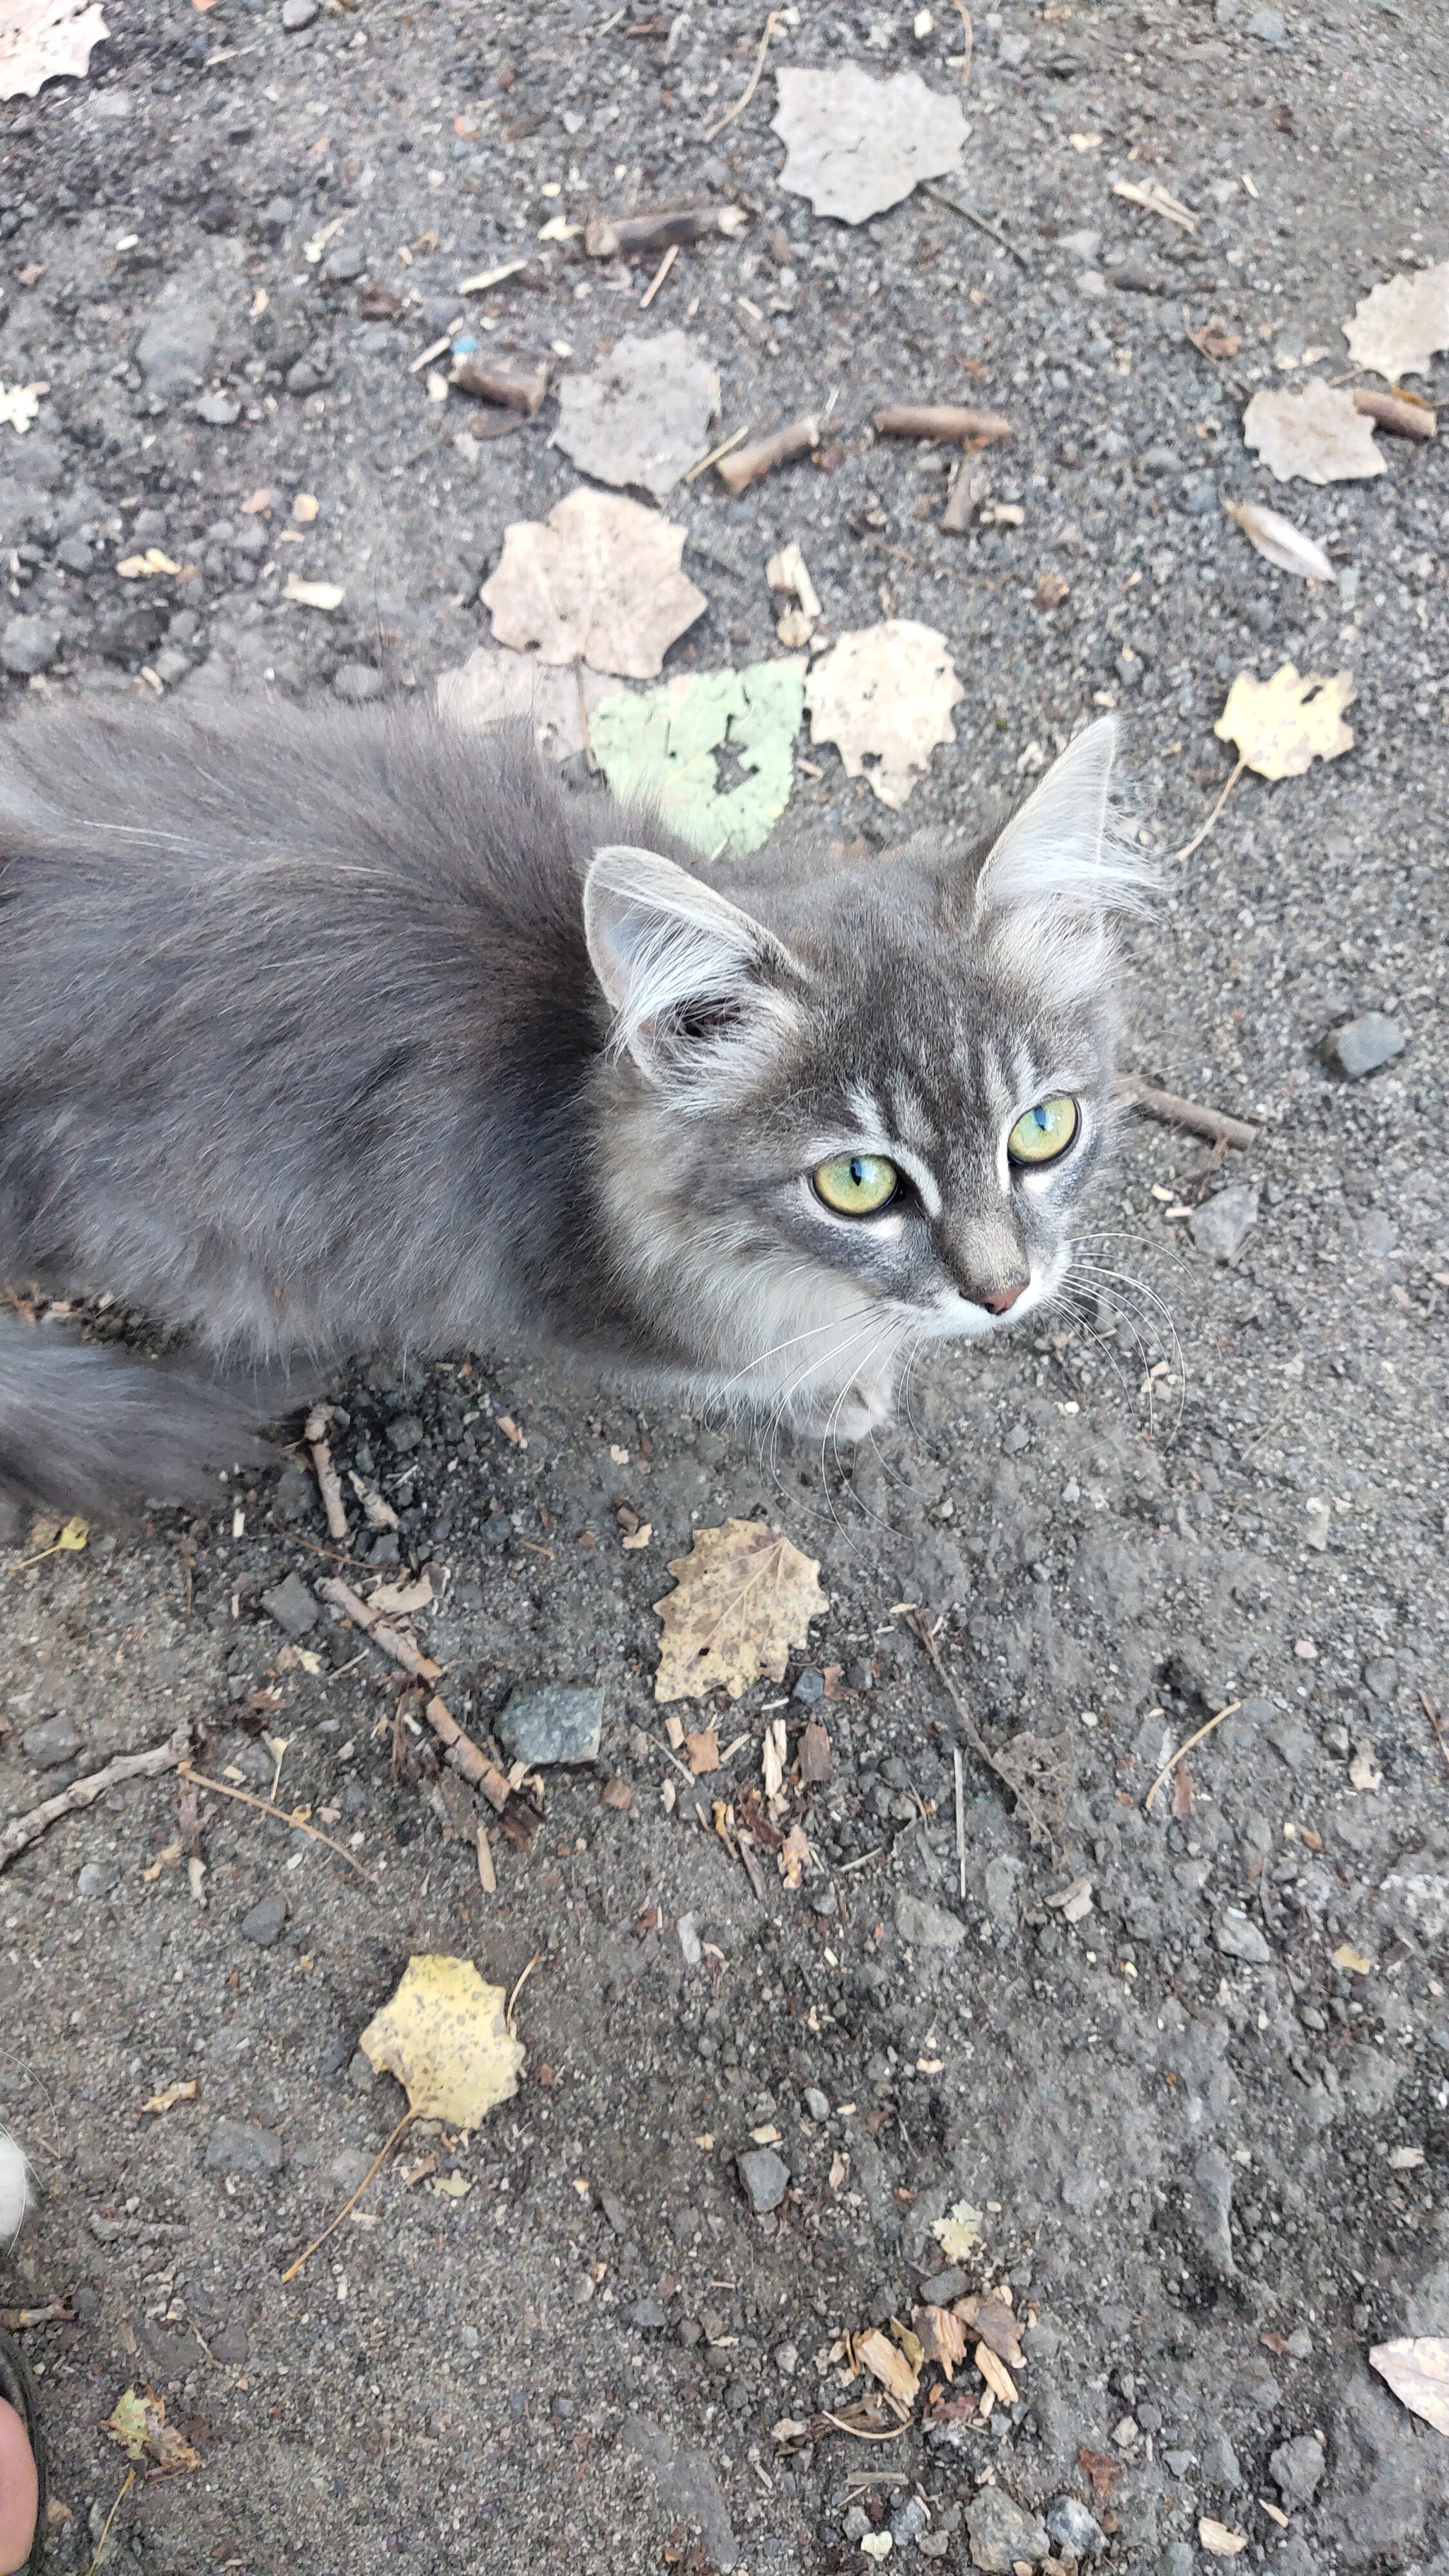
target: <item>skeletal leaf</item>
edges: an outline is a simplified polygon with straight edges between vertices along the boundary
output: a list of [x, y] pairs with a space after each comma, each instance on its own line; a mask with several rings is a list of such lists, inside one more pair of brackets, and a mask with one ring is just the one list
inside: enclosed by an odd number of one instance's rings
[[538, 747], [543, 756], [562, 761], [585, 750], [585, 730], [603, 699], [622, 695], [615, 682], [592, 670], [558, 668], [541, 662], [538, 656], [498, 648], [476, 647], [461, 666], [439, 674], [437, 696], [438, 714], [465, 729], [489, 729], [513, 720], [531, 718]]
[[720, 1527], [695, 1531], [690, 1555], [668, 1563], [677, 1588], [654, 1604], [664, 1632], [654, 1694], [659, 1701], [699, 1698], [721, 1686], [735, 1699], [763, 1674], [775, 1682], [783, 1679], [790, 1646], [806, 1644], [808, 1621], [825, 1613], [829, 1603], [818, 1582], [819, 1567], [782, 1535], [753, 1520], [730, 1520]]
[[1433, 355], [1449, 347], [1449, 260], [1411, 276], [1402, 275], [1374, 287], [1358, 304], [1351, 319], [1342, 326], [1354, 364], [1396, 383], [1407, 375], [1426, 373]]
[[1354, 736], [1342, 720], [1342, 711], [1357, 696], [1352, 676], [1346, 670], [1329, 679], [1313, 673], [1301, 678], [1293, 664], [1284, 664], [1266, 684], [1244, 671], [1235, 679], [1223, 713], [1213, 728], [1220, 738], [1234, 742], [1248, 767], [1268, 780], [1303, 774], [1315, 758], [1334, 759], [1353, 746]]
[[913, 621], [891, 619], [871, 628], [847, 633], [811, 670], [806, 686], [806, 703], [812, 715], [812, 743], [835, 742], [849, 778], [867, 774], [876, 796], [893, 810], [902, 807], [929, 765], [933, 747], [956, 740], [949, 710], [965, 695], [943, 636]]
[[967, 127], [958, 100], [935, 93], [912, 71], [878, 81], [857, 64], [824, 71], [784, 68], [777, 74], [778, 108], [771, 127], [788, 145], [780, 185], [809, 198], [816, 212], [856, 224], [908, 197], [920, 181], [958, 170]]
[[1231, 2529], [1212, 2517], [1201, 2517], [1198, 2526], [1199, 2538], [1202, 2548], [1211, 2555], [1222, 2558], [1233, 2558], [1249, 2546], [1247, 2536]]
[[1408, 2409], [1442, 2433], [1449, 2436], [1449, 2341], [1435, 2337], [1399, 2338], [1369, 2350], [1369, 2365], [1380, 2375]]
[[1258, 552], [1280, 570], [1314, 582], [1326, 582], [1335, 579], [1333, 568], [1323, 550], [1282, 515], [1252, 502], [1223, 501], [1226, 513], [1240, 526]]
[[0, 101], [19, 95], [35, 96], [46, 81], [58, 77], [86, 78], [91, 47], [109, 35], [102, 7], [84, 0], [8, 0], [0, 14]]
[[404, 2087], [412, 2111], [466, 2129], [476, 2128], [489, 2108], [515, 2094], [525, 2051], [506, 2029], [504, 1989], [484, 1984], [472, 1961], [435, 1954], [411, 1958], [394, 1996], [361, 2034], [359, 2045], [375, 2070], [393, 2073]]
[[1244, 444], [1258, 451], [1277, 481], [1297, 478], [1321, 485], [1341, 480], [1374, 478], [1387, 470], [1384, 458], [1374, 439], [1372, 420], [1357, 410], [1350, 388], [1333, 388], [1314, 378], [1300, 394], [1277, 388], [1255, 392], [1243, 419]]
[[719, 375], [682, 331], [672, 329], [650, 340], [625, 335], [593, 375], [566, 375], [558, 387], [559, 415], [551, 443], [565, 452], [582, 471], [613, 487], [638, 486], [663, 499], [705, 448], [709, 424], [720, 410]]
[[135, 2462], [150, 2462], [152, 2474], [160, 2476], [184, 2473], [202, 2467], [201, 2457], [166, 2420], [165, 2400], [148, 2387], [143, 2394], [128, 2386], [119, 2399], [110, 2417], [102, 2421], [100, 2429]]
[[[681, 674], [648, 693], [617, 692], [599, 707], [591, 726], [594, 752], [616, 796], [652, 802], [685, 841], [701, 851], [739, 856], [760, 848], [788, 802], [793, 782], [793, 745], [804, 705], [804, 662], [792, 659], [703, 674]], [[731, 752], [747, 775], [736, 788], [719, 792], [715, 753]]]
[[631, 678], [655, 678], [667, 649], [704, 611], [709, 602], [680, 569], [686, 531], [626, 497], [580, 488], [556, 505], [544, 522], [514, 522], [506, 528], [502, 558], [479, 596], [490, 611], [496, 640], [519, 649], [537, 647], [545, 664], [564, 664], [582, 657], [592, 668]]
[[964, 2263], [981, 2240], [982, 2212], [963, 2200], [953, 2205], [946, 2215], [934, 2223], [930, 2232], [936, 2238], [950, 2264]]
[[853, 2347], [857, 2363], [875, 2378], [900, 2405], [908, 2408], [919, 2394], [919, 2375], [900, 2348], [881, 2330], [873, 2328], [855, 2337]]

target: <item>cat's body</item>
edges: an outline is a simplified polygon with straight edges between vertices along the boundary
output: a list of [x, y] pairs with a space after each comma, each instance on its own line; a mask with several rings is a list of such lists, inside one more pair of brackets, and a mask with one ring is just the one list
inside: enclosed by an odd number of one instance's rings
[[[602, 796], [570, 796], [524, 744], [461, 735], [431, 717], [236, 711], [215, 720], [27, 715], [0, 736], [0, 1281], [111, 1297], [198, 1336], [209, 1360], [184, 1371], [61, 1341], [52, 1326], [0, 1322], [0, 1479], [59, 1506], [102, 1509], [189, 1487], [233, 1448], [249, 1411], [244, 1369], [379, 1350], [449, 1350], [511, 1332], [720, 1395], [858, 1429], [884, 1412], [902, 1351], [916, 1334], [998, 1328], [990, 1308], [1048, 1293], [1061, 1258], [1062, 1218], [1095, 1160], [1106, 1128], [1113, 1022], [1103, 911], [1131, 882], [1101, 845], [1110, 740], [1085, 737], [987, 857], [915, 849], [858, 864], [776, 854], [714, 873]], [[1070, 1173], [1009, 1172], [1006, 1126], [1049, 1086], [1081, 1103]], [[893, 1158], [895, 1197], [864, 1220], [828, 1207], [809, 1175], [850, 1154]], [[207, 1370], [244, 1372], [233, 1396]]]

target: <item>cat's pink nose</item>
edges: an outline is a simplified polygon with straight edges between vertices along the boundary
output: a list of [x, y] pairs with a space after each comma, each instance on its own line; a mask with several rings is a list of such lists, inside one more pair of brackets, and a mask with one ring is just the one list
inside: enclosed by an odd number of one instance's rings
[[1009, 1287], [995, 1293], [972, 1297], [970, 1301], [978, 1305], [994, 1316], [1001, 1316], [1010, 1311], [1024, 1293], [1030, 1280], [1024, 1279]]

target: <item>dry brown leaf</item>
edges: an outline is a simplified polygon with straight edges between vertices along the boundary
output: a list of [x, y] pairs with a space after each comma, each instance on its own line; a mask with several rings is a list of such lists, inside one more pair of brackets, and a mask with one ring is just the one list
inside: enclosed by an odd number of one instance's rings
[[1359, 303], [1349, 321], [1342, 326], [1354, 364], [1397, 384], [1405, 375], [1426, 373], [1432, 355], [1449, 347], [1449, 260], [1410, 276], [1402, 275], [1374, 287]]
[[394, 1996], [362, 2033], [359, 2046], [375, 2070], [393, 2073], [405, 2089], [412, 2112], [474, 2130], [490, 2108], [515, 2094], [525, 2051], [506, 2027], [504, 1989], [484, 1984], [473, 1961], [435, 1954], [410, 1958]]
[[164, 2113], [179, 2103], [196, 2099], [199, 2089], [198, 2081], [193, 2079], [178, 2082], [151, 2096], [139, 2108], [141, 2113]]
[[1003, 2360], [1014, 2368], [1024, 2367], [1025, 2359], [1020, 2340], [1021, 2324], [1013, 2310], [995, 2294], [989, 2292], [964, 2298], [954, 2303], [954, 2315]]
[[1123, 2471], [1124, 2462], [1114, 2455], [1096, 2451], [1086, 2445], [1079, 2447], [1078, 2462], [1091, 2483], [1095, 2500], [1100, 2504], [1108, 2503]]
[[909, 2409], [919, 2393], [919, 2375], [900, 2348], [881, 2329], [871, 2329], [855, 2338], [853, 2347], [857, 2363], [874, 2377], [900, 2405]]
[[799, 1823], [794, 1823], [785, 1839], [778, 1855], [778, 1863], [785, 1886], [796, 1891], [801, 1883], [801, 1874], [811, 1855], [808, 1839]]
[[816, 213], [857, 224], [907, 198], [920, 181], [958, 170], [967, 128], [958, 100], [932, 91], [914, 71], [876, 80], [856, 63], [829, 71], [782, 68], [776, 76], [778, 104], [771, 128], [788, 146], [779, 184], [809, 198]]
[[676, 485], [708, 444], [708, 428], [720, 408], [720, 376], [681, 330], [669, 330], [649, 340], [623, 336], [593, 375], [567, 375], [558, 387], [558, 420], [551, 442], [596, 480], [614, 487], [638, 486], [661, 499]]
[[833, 1758], [830, 1736], [827, 1729], [816, 1720], [807, 1721], [800, 1738], [798, 1752], [801, 1786], [824, 1785], [832, 1778]]
[[1013, 2404], [1017, 2402], [1019, 2391], [1005, 2364], [984, 2339], [977, 2343], [973, 2356], [974, 2363], [994, 2396], [1002, 2404]]
[[498, 648], [476, 647], [463, 665], [443, 672], [437, 682], [438, 714], [465, 729], [488, 729], [517, 720], [531, 718], [538, 747], [543, 756], [562, 761], [586, 749], [585, 726], [602, 700], [618, 693], [618, 682], [591, 670], [565, 669], [540, 662], [539, 658]]
[[165, 2400], [148, 2387], [141, 2394], [129, 2386], [118, 2400], [111, 2416], [103, 2420], [99, 2428], [135, 2462], [150, 2462], [149, 2474], [156, 2477], [186, 2473], [204, 2465], [199, 2455], [166, 2420]]
[[965, 2329], [951, 2310], [935, 2305], [928, 2305], [914, 2310], [913, 2321], [926, 2358], [940, 2365], [948, 2380], [953, 2378], [955, 2369], [965, 2358], [967, 2339]]
[[1345, 1941], [1332, 1953], [1333, 1963], [1341, 1969], [1363, 1976], [1373, 1973], [1374, 1962]]
[[1212, 2517], [1201, 2517], [1198, 2526], [1200, 2543], [1204, 2550], [1215, 2557], [1226, 2558], [1235, 2557], [1248, 2546], [1247, 2536], [1231, 2529]]
[[1214, 728], [1219, 738], [1234, 742], [1247, 766], [1263, 777], [1274, 780], [1303, 774], [1315, 758], [1331, 760], [1351, 748], [1355, 737], [1342, 720], [1342, 711], [1357, 695], [1351, 674], [1342, 671], [1330, 680], [1314, 674], [1301, 678], [1292, 663], [1283, 666], [1264, 684], [1245, 671], [1235, 679], [1223, 713]]
[[56, 77], [86, 78], [91, 47], [109, 35], [102, 7], [82, 0], [7, 0], [0, 17], [0, 101], [19, 95], [35, 96], [46, 81]]
[[691, 1772], [695, 1778], [714, 1771], [719, 1768], [719, 1743], [717, 1730], [712, 1726], [701, 1732], [685, 1734], [684, 1743]]
[[1280, 570], [1314, 582], [1329, 582], [1335, 578], [1333, 567], [1321, 548], [1281, 515], [1253, 502], [1224, 501], [1225, 512], [1241, 527], [1259, 553]]
[[1436, 2337], [1399, 2338], [1369, 2350], [1369, 2363], [1410, 2411], [1442, 2433], [1449, 2436], [1449, 2341]]
[[707, 598], [681, 571], [685, 530], [626, 497], [580, 488], [556, 505], [544, 522], [514, 522], [506, 528], [502, 558], [479, 596], [490, 611], [496, 640], [519, 649], [537, 647], [544, 663], [558, 665], [581, 659], [597, 670], [642, 680], [659, 675], [666, 650], [707, 609]]
[[812, 715], [812, 743], [835, 742], [849, 778], [867, 774], [876, 796], [892, 810], [902, 807], [929, 766], [933, 747], [956, 740], [949, 710], [965, 695], [944, 636], [913, 621], [890, 619], [872, 628], [849, 632], [811, 669], [805, 701]]
[[1276, 480], [1303, 479], [1319, 485], [1350, 479], [1371, 479], [1386, 471], [1385, 460], [1375, 440], [1373, 421], [1357, 410], [1351, 389], [1330, 387], [1315, 378], [1298, 394], [1279, 387], [1255, 392], [1244, 416], [1243, 435], [1247, 447], [1257, 450]]
[[783, 1680], [790, 1646], [806, 1644], [808, 1621], [826, 1612], [828, 1602], [818, 1583], [819, 1567], [779, 1533], [754, 1520], [732, 1520], [715, 1529], [695, 1531], [690, 1555], [668, 1563], [678, 1588], [654, 1604], [664, 1632], [654, 1696], [661, 1701], [698, 1698], [721, 1686], [736, 1700], [760, 1676]]

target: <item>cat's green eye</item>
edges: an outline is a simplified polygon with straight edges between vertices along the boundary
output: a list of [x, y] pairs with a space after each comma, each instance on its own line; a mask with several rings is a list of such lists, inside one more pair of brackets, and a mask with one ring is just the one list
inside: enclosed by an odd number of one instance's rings
[[1053, 1162], [1065, 1153], [1076, 1137], [1079, 1125], [1079, 1114], [1076, 1102], [1068, 1096], [1053, 1096], [1035, 1105], [1016, 1120], [1008, 1136], [1008, 1156], [1017, 1165], [1039, 1166]]
[[813, 1175], [814, 1189], [826, 1206], [841, 1214], [864, 1217], [878, 1212], [890, 1202], [897, 1190], [899, 1177], [895, 1166], [886, 1158], [862, 1154], [836, 1156], [817, 1167]]

